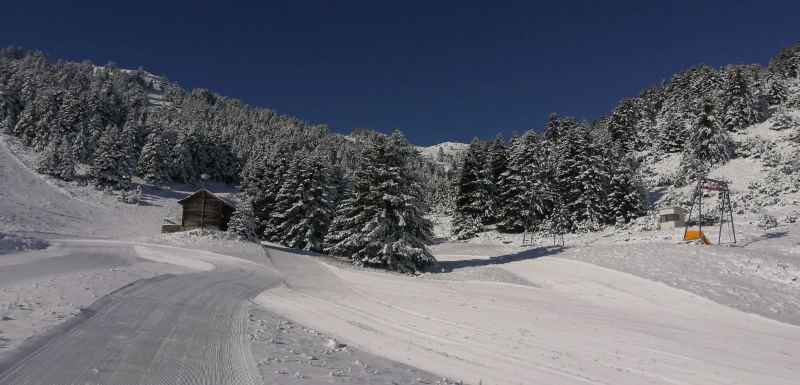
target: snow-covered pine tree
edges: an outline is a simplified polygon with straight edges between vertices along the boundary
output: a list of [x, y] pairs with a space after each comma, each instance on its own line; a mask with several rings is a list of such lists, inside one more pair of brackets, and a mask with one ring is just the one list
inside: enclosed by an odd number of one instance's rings
[[490, 186], [491, 186], [486, 166], [486, 152], [484, 143], [475, 137], [471, 143], [464, 158], [457, 184], [458, 189], [456, 198], [455, 211], [452, 231], [454, 236], [459, 239], [466, 239], [474, 235], [481, 230], [481, 224], [487, 223], [491, 217], [491, 207], [490, 203], [492, 199]]
[[239, 203], [231, 217], [228, 223], [227, 233], [241, 240], [252, 241], [257, 239], [257, 221], [251, 199], [245, 194], [241, 194], [239, 198]]
[[599, 229], [601, 224], [606, 222], [608, 209], [605, 204], [609, 176], [607, 166], [609, 159], [605, 159], [599, 145], [593, 138], [589, 128], [584, 125], [576, 125], [570, 132], [567, 156], [562, 160], [562, 164], [570, 180], [561, 179], [561, 183], [569, 186], [568, 201], [565, 206], [572, 216], [573, 224], [583, 230], [593, 231]]
[[123, 130], [118, 127], [113, 125], [109, 125], [99, 140], [98, 147], [94, 155], [94, 160], [89, 171], [89, 175], [98, 187], [109, 187], [124, 190], [129, 189], [134, 167], [133, 158], [131, 151], [131, 144], [134, 139], [126, 136], [130, 134], [130, 130]]
[[72, 149], [69, 143], [57, 137], [55, 141], [46, 146], [40, 157], [37, 167], [38, 172], [65, 180], [72, 180], [75, 176], [75, 172], [76, 162], [73, 156]]
[[707, 173], [714, 164], [725, 162], [733, 157], [735, 145], [728, 133], [715, 118], [714, 105], [711, 100], [705, 99], [702, 105], [702, 111], [696, 119], [690, 132], [683, 155], [682, 167], [688, 177], [694, 178]]
[[543, 132], [543, 136], [546, 141], [553, 143], [557, 142], [559, 140], [561, 132], [561, 120], [557, 113], [551, 113], [548, 117], [548, 119]]
[[612, 220], [617, 224], [627, 223], [628, 222], [642, 213], [644, 209], [643, 187], [637, 171], [637, 167], [632, 155], [624, 152], [621, 148], [615, 147], [610, 150], [607, 156], [611, 164], [610, 177], [609, 184], [606, 191], [607, 200], [606, 205], [608, 209], [607, 217]]
[[541, 143], [537, 134], [532, 131], [528, 131], [520, 137], [513, 140], [511, 145], [507, 170], [501, 176], [499, 184], [499, 194], [502, 194], [502, 200], [503, 204], [500, 208], [497, 220], [498, 226], [502, 231], [515, 232], [523, 231], [526, 225], [536, 225], [542, 218], [546, 209], [546, 202], [547, 198], [540, 193], [548, 189], [546, 187], [549, 182], [547, 176], [546, 147]]
[[736, 131], [758, 121], [760, 114], [757, 97], [752, 94], [747, 81], [740, 68], [736, 68], [727, 72], [724, 87], [724, 92], [722, 98], [722, 124], [728, 131]]
[[141, 152], [138, 162], [138, 174], [147, 181], [153, 183], [161, 182], [169, 179], [169, 168], [170, 156], [169, 151], [172, 146], [166, 137], [164, 132], [160, 130], [155, 130], [149, 134]]
[[570, 217], [570, 213], [568, 209], [560, 198], [554, 202], [554, 205], [543, 225], [543, 230], [545, 231], [555, 238], [557, 238], [571, 231], [572, 229], [572, 223]]
[[671, 112], [659, 118], [656, 131], [659, 135], [657, 139], [658, 147], [661, 151], [669, 153], [679, 152], [684, 148], [688, 134], [688, 128], [686, 124], [688, 117], [682, 114]]
[[508, 159], [508, 150], [502, 135], [498, 135], [491, 144], [487, 144], [486, 155], [486, 164], [487, 186], [489, 197], [490, 197], [487, 218], [484, 219], [484, 223], [495, 223], [501, 209], [504, 206], [503, 197], [499, 188], [501, 176], [507, 169]]
[[409, 166], [419, 154], [408, 142], [402, 134], [396, 131], [388, 137], [376, 136], [369, 141], [363, 154], [364, 164], [353, 176], [352, 188], [339, 206], [332, 230], [326, 239], [326, 252], [351, 258], [355, 264], [383, 267], [403, 272], [414, 272], [436, 262], [426, 246], [432, 241], [432, 223], [425, 218], [421, 198], [421, 187]]
[[201, 174], [196, 167], [195, 154], [196, 143], [194, 134], [190, 134], [180, 133], [176, 142], [171, 151], [170, 168], [170, 179], [186, 183], [192, 182], [197, 180]]
[[784, 48], [774, 57], [771, 60], [768, 67], [769, 71], [773, 73], [789, 79], [800, 79], [800, 43], [795, 43], [793, 46]]
[[320, 156], [316, 154], [299, 155], [285, 176], [283, 184], [277, 196], [269, 223], [265, 232], [267, 239], [277, 242], [289, 247], [314, 251], [321, 251], [323, 239], [331, 220], [333, 208], [330, 196], [334, 186], [331, 185], [329, 169]]
[[636, 130], [637, 123], [641, 118], [639, 107], [635, 99], [628, 98], [623, 100], [615, 109], [606, 122], [606, 126], [613, 142], [621, 144], [624, 148], [631, 149], [637, 147], [638, 138], [639, 134]]
[[279, 155], [275, 158], [271, 158], [266, 152], [261, 149], [250, 156], [242, 171], [241, 178], [241, 188], [252, 200], [255, 214], [258, 220], [258, 228], [257, 233], [263, 234], [274, 210], [274, 206], [278, 193], [283, 185], [285, 179], [285, 175], [290, 163], [288, 158], [283, 155]]
[[786, 85], [786, 80], [777, 74], [769, 73], [765, 80], [765, 89], [763, 92], [767, 99], [768, 105], [779, 105], [784, 103], [788, 98], [788, 91]]

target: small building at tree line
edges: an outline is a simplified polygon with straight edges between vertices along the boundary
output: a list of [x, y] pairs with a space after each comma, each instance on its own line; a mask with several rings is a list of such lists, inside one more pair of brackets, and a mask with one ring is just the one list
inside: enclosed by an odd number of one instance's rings
[[202, 189], [176, 202], [181, 206], [175, 218], [170, 219], [166, 219], [162, 226], [162, 233], [184, 231], [199, 228], [205, 228], [219, 230], [227, 230], [228, 223], [235, 209], [235, 204], [204, 189]]
[[658, 212], [658, 224], [657, 228], [663, 230], [673, 229], [683, 227], [685, 223], [687, 211], [679, 207], [672, 207], [663, 209]]

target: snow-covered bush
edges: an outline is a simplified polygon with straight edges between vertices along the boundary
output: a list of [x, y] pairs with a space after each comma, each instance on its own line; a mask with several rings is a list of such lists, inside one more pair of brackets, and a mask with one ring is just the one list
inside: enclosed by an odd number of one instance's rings
[[672, 207], [676, 206], [683, 207], [687, 206], [691, 203], [690, 200], [691, 197], [685, 192], [679, 189], [674, 187], [670, 187], [664, 197], [659, 203], [659, 207]]
[[783, 174], [776, 170], [770, 170], [762, 181], [753, 181], [748, 185], [748, 189], [752, 195], [753, 199], [753, 203], [761, 207], [778, 204], [782, 201], [781, 196], [784, 192], [792, 190], [794, 186], [785, 178]]
[[795, 210], [795, 212], [790, 213], [783, 217], [783, 222], [788, 223], [796, 223], [798, 218], [798, 214]]
[[653, 185], [656, 187], [666, 187], [675, 185], [679, 178], [675, 173], [669, 173], [665, 174], [657, 174], [653, 180]]
[[784, 161], [783, 155], [778, 151], [773, 148], [775, 147], [769, 147], [769, 149], [763, 153], [761, 157], [762, 159], [762, 163], [767, 167], [777, 167], [783, 163]]
[[788, 99], [784, 104], [785, 108], [796, 109], [800, 109], [800, 93], [795, 92], [790, 95]]
[[737, 143], [736, 148], [736, 154], [738, 157], [751, 158], [759, 158], [766, 152], [774, 147], [775, 144], [760, 137], [756, 136], [757, 137], [746, 137]]
[[138, 205], [142, 203], [142, 199], [143, 195], [141, 185], [137, 185], [137, 188], [122, 192], [118, 199], [125, 203]]
[[778, 221], [774, 216], [767, 214], [762, 214], [759, 218], [757, 224], [758, 227], [767, 230], [774, 228], [778, 226]]
[[596, 221], [584, 220], [585, 221], [575, 222], [574, 227], [575, 225], [575, 231], [579, 233], [585, 233], [597, 231], [601, 230], [604, 226]]
[[637, 218], [633, 221], [633, 228], [641, 232], [651, 231], [655, 229], [657, 222], [656, 217], [652, 212], [651, 214]]
[[458, 214], [454, 217], [452, 229], [453, 233], [453, 238], [459, 240], [465, 240], [473, 237], [483, 230], [483, 226], [480, 219], [468, 216]]
[[28, 250], [43, 249], [48, 247], [49, 243], [44, 240], [36, 238], [18, 236], [10, 234], [7, 234], [0, 232], [0, 254], [14, 253]]
[[791, 114], [785, 109], [780, 109], [769, 119], [773, 124], [769, 127], [774, 130], [783, 130], [795, 128], [800, 126], [800, 122], [795, 116]]

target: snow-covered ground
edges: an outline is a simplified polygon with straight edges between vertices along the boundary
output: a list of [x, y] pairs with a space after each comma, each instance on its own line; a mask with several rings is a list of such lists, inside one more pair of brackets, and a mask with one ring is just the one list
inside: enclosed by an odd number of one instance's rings
[[470, 280], [443, 280], [358, 270], [329, 264], [320, 268], [311, 257], [287, 256], [280, 250], [270, 250], [278, 269], [287, 269], [286, 285], [268, 291], [257, 297], [256, 302], [299, 323], [333, 334], [358, 347], [415, 366], [474, 383], [499, 384], [762, 384], [796, 384], [796, 368], [800, 360], [793, 348], [800, 342], [800, 328], [737, 310], [667, 285], [584, 262], [546, 256], [537, 251], [493, 259], [487, 254], [489, 247], [455, 247], [442, 243], [436, 253], [446, 266], [482, 269], [494, 265], [513, 273], [528, 283], [499, 282], [476, 275]]
[[[797, 294], [800, 289], [800, 223], [783, 223], [767, 231], [756, 226], [758, 214], [735, 215], [737, 244], [730, 243], [730, 232], [723, 232], [723, 245], [705, 246], [681, 242], [682, 229], [659, 231], [638, 231], [634, 229], [608, 229], [602, 232], [565, 235], [566, 248], [546, 248], [552, 244], [551, 238], [535, 238], [536, 246], [521, 247], [523, 234], [502, 234], [489, 230], [466, 242], [449, 242], [433, 246], [434, 253], [440, 261], [471, 256], [478, 258], [495, 257], [502, 263], [502, 256], [545, 255], [587, 262], [662, 283], [708, 298], [725, 305], [785, 322], [800, 325], [800, 298]], [[780, 219], [793, 208], [773, 208], [768, 211]], [[717, 244], [718, 225], [703, 229]], [[475, 268], [465, 264], [455, 271], [476, 275]], [[447, 223], [446, 219], [440, 218], [441, 223]]]

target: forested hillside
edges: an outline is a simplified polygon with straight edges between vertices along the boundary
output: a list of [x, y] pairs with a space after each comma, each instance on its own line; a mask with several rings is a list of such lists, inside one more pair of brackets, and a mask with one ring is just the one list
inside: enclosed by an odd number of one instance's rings
[[[120, 191], [132, 189], [134, 179], [157, 185], [170, 182], [197, 183], [201, 178], [242, 185], [242, 204], [231, 224], [231, 231], [242, 237], [267, 239], [293, 247], [319, 251], [324, 249], [347, 250], [358, 263], [413, 271], [433, 261], [424, 245], [430, 242], [430, 223], [423, 217], [429, 208], [432, 188], [446, 172], [441, 164], [425, 158], [398, 132], [388, 137], [368, 130], [356, 130], [348, 136], [330, 133], [324, 125], [311, 124], [264, 108], [252, 107], [203, 89], [186, 91], [178, 85], [144, 71], [119, 69], [113, 65], [99, 66], [86, 62], [51, 61], [40, 52], [11, 48], [0, 50], [0, 129], [41, 153], [38, 171], [61, 179], [93, 184], [99, 188]], [[382, 255], [365, 257], [362, 248], [376, 249]], [[358, 228], [341, 216], [356, 215]], [[328, 228], [332, 223], [337, 235], [328, 236]], [[356, 240], [351, 234], [368, 231]], [[348, 207], [353, 202], [363, 206]]]
[[[231, 231], [241, 237], [266, 239], [292, 247], [347, 255], [357, 263], [412, 271], [434, 262], [425, 246], [432, 240], [431, 224], [425, 216], [431, 212], [453, 217], [453, 236], [466, 240], [491, 225], [501, 231], [518, 232], [526, 229], [554, 233], [597, 230], [606, 225], [626, 225], [657, 203], [646, 196], [654, 187], [679, 188], [737, 158], [769, 157], [775, 183], [762, 182], [752, 188], [765, 190], [777, 184], [787, 191], [800, 186], [797, 148], [791, 146], [777, 159], [770, 151], [770, 144], [748, 135], [747, 127], [767, 121], [771, 130], [786, 132], [789, 143], [800, 142], [799, 111], [800, 44], [780, 51], [766, 68], [758, 65], [732, 65], [717, 69], [700, 64], [621, 102], [607, 116], [590, 122], [553, 114], [541, 129], [531, 130], [508, 141], [500, 136], [490, 141], [475, 140], [469, 145], [450, 143], [420, 149], [411, 145], [399, 132], [388, 135], [359, 129], [347, 136], [329, 132], [327, 127], [244, 104], [203, 89], [188, 91], [162, 77], [144, 71], [48, 59], [42, 53], [15, 48], [0, 49], [0, 130], [42, 153], [38, 171], [65, 180], [94, 184], [99, 188], [121, 191], [132, 189], [134, 181], [158, 184], [173, 182], [194, 183], [203, 178], [241, 185], [241, 205], [232, 222]], [[671, 162], [667, 172], [652, 170], [666, 160]], [[667, 198], [679, 203], [681, 197], [673, 194]]]
[[[508, 144], [501, 141], [472, 141], [458, 174], [452, 235], [466, 240], [493, 223], [501, 231], [520, 231], [526, 228], [551, 233], [592, 230], [611, 224], [624, 224], [660, 203], [685, 205], [688, 197], [679, 189], [698, 178], [715, 172], [733, 158], [764, 158], [764, 162], [747, 165], [760, 173], [763, 164], [767, 178], [752, 182], [746, 193], [736, 195], [737, 203], [765, 203], [764, 195], [775, 198], [778, 194], [797, 192], [800, 187], [800, 151], [796, 145], [800, 136], [800, 84], [800, 48], [799, 44], [783, 50], [771, 60], [767, 68], [757, 65], [732, 65], [717, 69], [702, 64], [675, 75], [670, 80], [642, 91], [639, 96], [622, 100], [609, 115], [590, 122], [553, 114], [542, 129], [528, 131]], [[770, 131], [785, 132], [769, 140], [746, 129], [762, 121]], [[668, 189], [667, 197], [658, 202], [647, 195], [658, 188]]]

